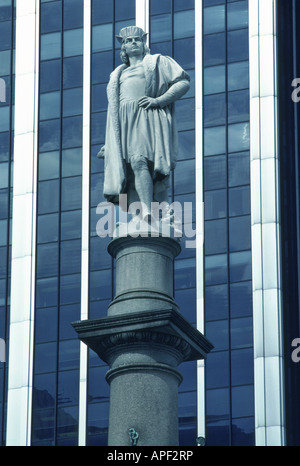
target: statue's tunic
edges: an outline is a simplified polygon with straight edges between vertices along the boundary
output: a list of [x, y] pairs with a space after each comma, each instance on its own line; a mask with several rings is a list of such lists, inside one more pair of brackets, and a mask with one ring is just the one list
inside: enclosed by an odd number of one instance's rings
[[[104, 194], [107, 199], [117, 203], [119, 194], [126, 192], [126, 164], [130, 164], [130, 159], [134, 156], [143, 156], [153, 163], [153, 174], [154, 182], [169, 176], [170, 172], [175, 166], [178, 149], [174, 102], [189, 89], [189, 76], [172, 58], [159, 55], [146, 55], [142, 63], [132, 68], [121, 64], [111, 75], [107, 89], [108, 101], [108, 108], [105, 145], [105, 165]], [[138, 106], [138, 100], [145, 95], [157, 99], [160, 106], [146, 110]], [[177, 84], [183, 81], [187, 83], [185, 87]]]

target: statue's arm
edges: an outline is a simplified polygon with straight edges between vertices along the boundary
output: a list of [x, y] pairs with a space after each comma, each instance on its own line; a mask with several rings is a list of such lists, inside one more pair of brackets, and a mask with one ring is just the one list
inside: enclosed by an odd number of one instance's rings
[[171, 86], [164, 94], [159, 97], [156, 98], [158, 105], [162, 108], [166, 106], [170, 105], [187, 93], [190, 87], [190, 83], [187, 79], [183, 79], [179, 81], [171, 85]]

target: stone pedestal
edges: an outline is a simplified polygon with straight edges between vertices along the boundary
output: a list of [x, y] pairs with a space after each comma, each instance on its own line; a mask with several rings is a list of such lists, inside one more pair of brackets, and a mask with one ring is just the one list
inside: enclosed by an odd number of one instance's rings
[[[142, 237], [134, 238], [127, 236], [114, 239], [107, 248], [116, 261], [116, 295], [109, 307], [108, 317], [72, 323], [80, 338], [110, 367], [105, 378], [110, 385], [109, 446], [129, 446], [135, 443], [139, 446], [178, 446], [178, 387], [183, 378], [176, 367], [183, 361], [203, 359], [212, 347], [205, 337], [186, 321], [181, 315], [173, 298], [173, 258], [181, 252], [179, 242], [175, 239], [164, 237]], [[135, 440], [130, 436], [130, 432], [134, 432]]]

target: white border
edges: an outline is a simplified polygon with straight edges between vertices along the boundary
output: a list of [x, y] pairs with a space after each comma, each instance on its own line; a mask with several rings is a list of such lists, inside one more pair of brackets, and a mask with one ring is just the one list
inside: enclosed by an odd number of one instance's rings
[[278, 139], [277, 64], [276, 0], [249, 0], [250, 93], [250, 118], [251, 208], [252, 250], [253, 313], [254, 349], [255, 415], [256, 446], [281, 446], [285, 444], [284, 393], [282, 315], [282, 306], [280, 236]]
[[38, 149], [37, 140], [38, 114], [39, 26], [39, 0], [16, 0], [16, 35], [15, 92], [14, 157], [13, 200], [12, 248], [11, 295], [9, 349], [8, 395], [7, 418], [7, 446], [26, 446], [31, 444], [31, 420], [34, 334], [35, 278], [36, 214], [37, 176], [37, 159]]

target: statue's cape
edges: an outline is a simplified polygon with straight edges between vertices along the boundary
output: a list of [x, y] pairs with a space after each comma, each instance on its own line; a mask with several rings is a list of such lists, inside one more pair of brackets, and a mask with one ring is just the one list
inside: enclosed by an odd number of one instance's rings
[[[128, 66], [124, 64], [116, 68], [111, 74], [107, 89], [108, 105], [105, 144], [105, 164], [104, 187], [104, 196], [109, 200], [113, 202], [118, 202], [118, 196], [126, 190], [126, 166], [122, 153], [119, 114], [119, 82], [122, 71]], [[146, 81], [145, 91], [145, 95], [151, 97], [156, 98], [164, 94], [172, 84], [180, 80], [189, 78], [183, 69], [171, 58], [159, 54], [153, 55], [148, 54], [144, 58], [143, 63]], [[174, 111], [174, 105], [170, 105], [170, 110], [172, 117], [172, 136], [174, 149], [170, 163], [169, 170], [173, 169], [175, 165], [177, 156], [177, 135]], [[154, 169], [159, 172], [159, 165]]]

